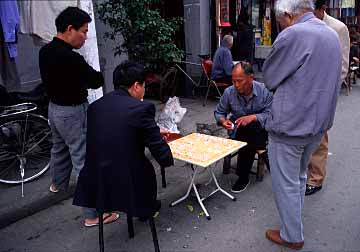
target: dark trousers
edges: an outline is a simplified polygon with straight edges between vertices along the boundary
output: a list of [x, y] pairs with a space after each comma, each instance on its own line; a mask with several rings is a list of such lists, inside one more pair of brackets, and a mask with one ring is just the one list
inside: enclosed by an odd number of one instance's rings
[[247, 142], [247, 145], [238, 151], [237, 168], [236, 173], [243, 182], [248, 182], [249, 176], [253, 163], [256, 152], [258, 150], [266, 149], [266, 144], [268, 137], [267, 133], [261, 126], [259, 122], [253, 122], [246, 126], [242, 126], [238, 128], [236, 134], [235, 139], [245, 142]]

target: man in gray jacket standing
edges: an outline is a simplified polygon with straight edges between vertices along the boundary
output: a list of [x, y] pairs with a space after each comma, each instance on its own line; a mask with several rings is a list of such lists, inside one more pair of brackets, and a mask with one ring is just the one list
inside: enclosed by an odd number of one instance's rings
[[269, 155], [273, 190], [281, 221], [280, 229], [266, 231], [266, 237], [270, 240], [281, 245], [294, 249], [301, 249], [304, 244], [303, 226], [301, 216], [304, 201], [308, 163], [311, 155], [317, 147], [326, 131], [332, 127], [338, 94], [340, 86], [341, 62], [341, 51], [338, 37], [335, 31], [314, 16], [314, 5], [313, 0], [278, 0], [275, 7], [277, 19], [283, 29], [275, 41], [271, 52], [265, 62], [263, 68], [265, 84], [269, 89], [275, 91], [270, 115], [266, 122], [265, 127], [269, 134]]

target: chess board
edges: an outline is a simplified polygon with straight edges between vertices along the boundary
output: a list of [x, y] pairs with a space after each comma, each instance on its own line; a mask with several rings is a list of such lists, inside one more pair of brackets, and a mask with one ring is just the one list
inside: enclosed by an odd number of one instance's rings
[[237, 141], [224, 138], [206, 135], [198, 133], [193, 133], [191, 134], [171, 142], [169, 144], [174, 158], [180, 160], [203, 167], [207, 167], [215, 162], [228, 155], [236, 151], [247, 144], [245, 142]]

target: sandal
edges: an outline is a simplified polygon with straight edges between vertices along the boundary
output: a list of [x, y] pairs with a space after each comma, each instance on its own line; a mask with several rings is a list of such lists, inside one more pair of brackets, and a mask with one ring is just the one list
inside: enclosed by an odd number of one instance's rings
[[51, 184], [49, 188], [49, 191], [53, 193], [55, 193], [59, 192], [59, 188], [58, 190], [54, 184]]
[[[115, 212], [111, 213], [105, 214], [107, 215], [103, 217], [103, 222], [104, 224], [108, 224], [114, 222], [119, 219], [120, 215], [117, 213], [113, 213]], [[96, 223], [86, 223], [86, 220], [84, 224], [86, 228], [87, 227], [91, 227], [98, 226], [99, 224], [98, 220]]]

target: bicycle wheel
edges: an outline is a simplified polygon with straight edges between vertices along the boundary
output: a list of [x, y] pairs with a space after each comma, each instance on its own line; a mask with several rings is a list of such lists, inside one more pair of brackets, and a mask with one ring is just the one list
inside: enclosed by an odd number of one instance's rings
[[49, 167], [50, 157], [50, 153], [52, 145], [51, 138], [51, 131], [47, 119], [37, 114], [26, 113], [7, 117], [0, 121], [0, 182], [10, 184], [18, 184], [22, 182], [20, 164], [22, 164], [24, 168], [24, 182], [30, 181], [42, 175]]

